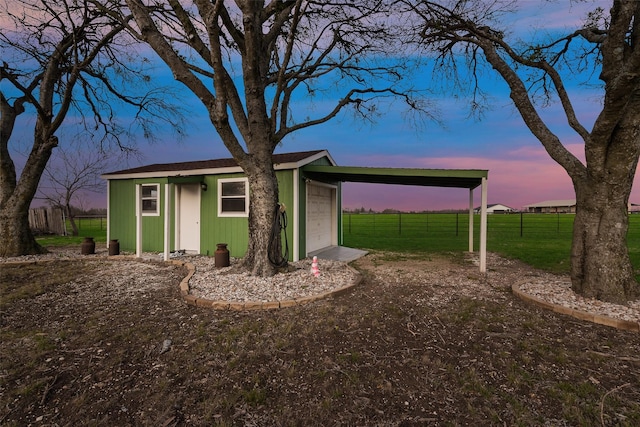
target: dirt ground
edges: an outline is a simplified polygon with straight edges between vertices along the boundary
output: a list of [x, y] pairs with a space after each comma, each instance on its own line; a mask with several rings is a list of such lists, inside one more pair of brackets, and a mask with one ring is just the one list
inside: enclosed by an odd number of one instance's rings
[[0, 265], [0, 425], [13, 426], [365, 426], [516, 425], [529, 426], [640, 425], [640, 334], [589, 323], [542, 310], [518, 300], [509, 292], [512, 282], [546, 274], [514, 262], [492, 258], [487, 276], [461, 255], [429, 257], [375, 252], [351, 264], [363, 273], [363, 282], [345, 294], [303, 306], [269, 311], [229, 312], [187, 306], [180, 297], [178, 286], [186, 271], [179, 267], [157, 263], [95, 259], [47, 262], [18, 266]]

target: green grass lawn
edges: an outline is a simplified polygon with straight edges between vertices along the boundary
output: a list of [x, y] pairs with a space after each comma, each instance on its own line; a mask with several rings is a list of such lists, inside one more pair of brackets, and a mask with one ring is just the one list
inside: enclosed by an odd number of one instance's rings
[[[343, 214], [343, 227], [344, 245], [350, 247], [401, 252], [460, 252], [468, 250], [468, 240], [469, 218], [467, 214]], [[499, 253], [507, 257], [521, 260], [537, 268], [560, 273], [568, 273], [574, 214], [513, 214], [509, 215], [488, 215], [487, 224], [488, 228], [487, 243], [488, 251]], [[80, 244], [85, 236], [91, 236], [99, 243], [106, 243], [106, 218], [77, 218], [79, 236], [42, 236], [37, 239], [42, 246]], [[640, 215], [631, 215], [628, 239], [631, 261], [636, 269], [640, 271]], [[474, 250], [478, 250], [480, 217], [474, 215]], [[67, 223], [67, 229], [71, 231], [71, 226]]]
[[[82, 243], [84, 237], [94, 237], [94, 241], [100, 243], [106, 243], [107, 223], [106, 218], [76, 218], [76, 224], [78, 227], [78, 236], [58, 236], [50, 235], [37, 237], [36, 239], [41, 246], [62, 246]], [[69, 234], [71, 234], [72, 228], [68, 219], [67, 221], [67, 229]]]
[[[343, 233], [345, 246], [367, 249], [412, 252], [436, 252], [467, 251], [468, 247], [469, 214], [343, 214]], [[537, 268], [560, 273], [569, 272], [570, 252], [574, 214], [513, 214], [511, 215], [488, 215], [487, 224], [487, 250], [501, 254], [507, 257], [521, 260]], [[635, 269], [640, 269], [640, 215], [631, 215], [628, 239], [630, 256]], [[474, 215], [474, 250], [478, 250], [480, 217]]]

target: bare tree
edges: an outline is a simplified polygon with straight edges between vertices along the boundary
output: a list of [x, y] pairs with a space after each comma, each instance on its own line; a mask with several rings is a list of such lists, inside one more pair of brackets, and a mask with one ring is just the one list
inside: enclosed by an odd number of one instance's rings
[[[459, 63], [458, 58], [465, 57], [474, 77], [484, 60], [498, 73], [510, 89], [510, 97], [525, 123], [553, 159], [566, 170], [573, 183], [577, 200], [577, 211], [574, 224], [571, 264], [572, 287], [578, 294], [614, 302], [624, 302], [640, 296], [640, 288], [635, 279], [626, 244], [628, 225], [628, 201], [640, 153], [640, 29], [640, 2], [633, 0], [614, 0], [609, 16], [601, 9], [593, 10], [584, 27], [547, 42], [519, 43], [508, 36], [509, 32], [499, 26], [493, 19], [498, 11], [495, 7], [505, 3], [473, 0], [451, 1], [405, 1], [420, 19], [420, 43], [435, 53], [442, 64]], [[590, 71], [603, 82], [603, 99], [602, 108], [592, 128], [588, 129], [577, 115], [567, 82], [582, 71]], [[571, 153], [543, 119], [537, 97], [544, 103], [557, 100], [563, 109], [567, 125], [584, 142], [585, 164]]]
[[[324, 123], [335, 117], [349, 105], [363, 118], [372, 119], [376, 97], [396, 95], [408, 97], [396, 89], [401, 77], [401, 64], [389, 56], [382, 57], [394, 40], [387, 19], [390, 9], [385, 0], [339, 0], [330, 2], [303, 0], [226, 0], [197, 0], [188, 4], [175, 0], [144, 2], [140, 0], [126, 0], [134, 16], [141, 39], [145, 40], [171, 69], [175, 77], [194, 93], [207, 109], [211, 121], [226, 147], [247, 175], [251, 192], [249, 220], [249, 242], [244, 264], [254, 275], [273, 275], [275, 270], [268, 257], [270, 231], [278, 201], [278, 187], [272, 161], [273, 151], [283, 139], [295, 131]], [[325, 99], [333, 105], [325, 111], [296, 111], [297, 101], [322, 96], [331, 91]]]
[[[150, 135], [156, 120], [175, 121], [172, 110], [163, 97], [165, 93], [137, 90], [127, 93], [124, 88], [136, 78], [136, 85], [143, 87], [150, 79], [145, 80], [144, 63], [134, 49], [134, 40], [124, 31], [129, 17], [121, 18], [116, 22], [108, 16], [120, 10], [117, 3], [94, 0], [61, 0], [53, 2], [48, 0], [4, 0], [2, 7], [4, 28], [0, 35], [0, 48], [4, 54], [0, 66], [0, 79], [3, 83], [0, 95], [0, 225], [0, 256], [12, 256], [43, 252], [28, 227], [28, 208], [36, 192], [41, 176], [54, 149], [59, 143], [56, 133], [63, 125], [70, 112], [77, 113], [75, 125], [80, 126], [84, 138], [92, 139], [101, 145], [117, 144], [123, 149], [131, 148], [127, 131], [118, 114], [128, 108], [141, 133]], [[18, 117], [25, 112], [36, 115], [31, 150], [20, 175], [16, 171], [9, 144]]]
[[50, 205], [62, 208], [70, 222], [73, 236], [78, 236], [78, 230], [75, 220], [75, 210], [72, 206], [82, 206], [86, 193], [103, 193], [105, 189], [105, 182], [100, 178], [100, 174], [107, 170], [111, 169], [115, 162], [120, 156], [113, 150], [109, 151], [97, 150], [93, 147], [81, 147], [79, 143], [68, 147], [58, 147], [47, 166], [35, 198], [46, 201]]

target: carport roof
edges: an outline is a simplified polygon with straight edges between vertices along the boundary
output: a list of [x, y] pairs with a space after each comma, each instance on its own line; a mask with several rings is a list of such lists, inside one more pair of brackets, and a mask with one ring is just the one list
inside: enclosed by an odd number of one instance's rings
[[482, 178], [488, 178], [488, 170], [452, 169], [424, 169], [402, 168], [389, 168], [326, 166], [307, 165], [301, 168], [304, 177], [309, 179], [328, 182], [357, 182], [425, 186], [463, 188], [474, 189], [482, 184]]

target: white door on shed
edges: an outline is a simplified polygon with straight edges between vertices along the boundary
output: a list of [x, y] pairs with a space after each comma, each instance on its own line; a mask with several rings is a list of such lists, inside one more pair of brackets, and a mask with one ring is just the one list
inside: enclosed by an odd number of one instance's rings
[[178, 227], [176, 235], [176, 249], [185, 250], [191, 253], [199, 253], [200, 249], [200, 190], [201, 192], [200, 184], [183, 184], [179, 186], [179, 205], [178, 219], [177, 223]]
[[309, 184], [307, 187], [307, 194], [306, 243], [307, 253], [331, 246], [333, 240], [332, 237], [333, 226], [332, 221], [333, 195], [335, 190], [330, 187]]

